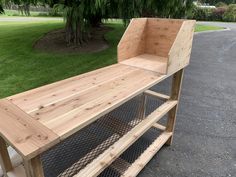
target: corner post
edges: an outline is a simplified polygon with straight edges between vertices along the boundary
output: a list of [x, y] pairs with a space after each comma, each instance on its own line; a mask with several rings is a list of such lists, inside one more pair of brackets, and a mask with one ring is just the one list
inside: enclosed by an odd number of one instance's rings
[[178, 104], [169, 111], [167, 123], [166, 130], [167, 132], [171, 132], [173, 133], [169, 140], [165, 143], [168, 145], [171, 145], [173, 140], [173, 136], [175, 127], [176, 117], [178, 108], [179, 100], [181, 89], [183, 77], [184, 69], [181, 69], [173, 75], [172, 84], [171, 92], [171, 96], [170, 99], [173, 100], [177, 100], [178, 102]]
[[4, 175], [7, 176], [7, 172], [12, 171], [13, 169], [13, 168], [9, 154], [7, 149], [7, 145], [5, 141], [1, 136], [0, 139], [0, 164], [2, 168], [3, 172]]
[[44, 177], [44, 174], [42, 165], [40, 157], [40, 155], [37, 156], [30, 160], [24, 160], [24, 165], [26, 173], [26, 176], [29, 177]]

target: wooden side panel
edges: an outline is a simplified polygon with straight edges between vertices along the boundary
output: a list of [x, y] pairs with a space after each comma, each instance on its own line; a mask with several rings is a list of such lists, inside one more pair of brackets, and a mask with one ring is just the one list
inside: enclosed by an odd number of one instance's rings
[[146, 26], [147, 18], [141, 18], [137, 19], [132, 19], [130, 23], [123, 36], [118, 45], [118, 62], [131, 58], [144, 53], [145, 43], [145, 30]]
[[146, 47], [145, 49], [146, 53], [155, 55], [163, 57], [168, 57], [168, 54], [171, 47], [174, 42], [180, 28], [184, 20], [161, 19], [155, 18], [149, 18], [147, 22], [146, 34]]
[[24, 112], [16, 106], [7, 100], [0, 100], [0, 136], [6, 139], [8, 143], [18, 151], [25, 159], [29, 159], [37, 155], [43, 151], [50, 147], [59, 141], [59, 137], [57, 135]]
[[195, 20], [186, 20], [188, 21], [184, 21], [176, 38], [169, 52], [168, 69], [167, 73], [169, 75], [183, 68], [187, 65], [189, 64], [190, 57], [191, 53], [193, 37], [195, 24], [196, 23]]

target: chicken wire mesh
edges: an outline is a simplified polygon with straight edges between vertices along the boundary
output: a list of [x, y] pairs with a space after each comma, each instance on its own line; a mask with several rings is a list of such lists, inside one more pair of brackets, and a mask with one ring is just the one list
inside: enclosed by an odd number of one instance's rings
[[[145, 118], [140, 116], [139, 110], [141, 109], [143, 96], [139, 95], [99, 119], [93, 123], [87, 126], [51, 149], [42, 154], [41, 158], [44, 170], [45, 177], [70, 177], [76, 174], [88, 164], [92, 161], [117, 141]], [[135, 144], [139, 141], [138, 149], [130, 150], [130, 155], [133, 154], [133, 155], [126, 158], [125, 159], [122, 155], [120, 161], [115, 161], [116, 164], [111, 165], [110, 167], [103, 171], [101, 175], [108, 177], [113, 177], [120, 174], [124, 170], [129, 167], [126, 163], [122, 163], [122, 158], [126, 161], [131, 163], [135, 156], [135, 154], [140, 154], [143, 150], [141, 145], [144, 145], [144, 149], [150, 144], [145, 140], [139, 139]], [[163, 103], [162, 101], [155, 99], [151, 97], [147, 96], [146, 107], [146, 116], [152, 112]]]

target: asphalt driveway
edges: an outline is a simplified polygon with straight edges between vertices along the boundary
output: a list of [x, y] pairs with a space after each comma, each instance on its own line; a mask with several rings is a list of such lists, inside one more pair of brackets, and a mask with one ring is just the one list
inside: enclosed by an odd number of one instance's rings
[[[230, 177], [236, 177], [236, 30], [197, 34], [194, 38], [193, 47], [191, 58], [191, 63], [185, 71], [185, 75], [182, 90], [182, 95], [177, 120], [175, 136], [173, 145], [169, 147], [165, 147], [161, 150], [141, 173], [139, 177]], [[163, 82], [159, 90], [166, 90], [167, 83]], [[232, 29], [232, 24], [230, 24]]]
[[236, 23], [227, 22], [229, 23], [225, 22], [207, 22], [204, 21], [200, 22], [196, 22], [199, 24], [205, 25], [216, 26], [223, 27], [231, 29], [236, 29]]

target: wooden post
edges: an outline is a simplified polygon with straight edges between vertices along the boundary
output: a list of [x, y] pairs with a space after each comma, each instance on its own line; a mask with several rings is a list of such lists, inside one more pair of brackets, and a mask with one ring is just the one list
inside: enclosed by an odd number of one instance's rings
[[[171, 100], [175, 100], [179, 101], [179, 98], [182, 84], [184, 69], [181, 69], [173, 75], [172, 84], [171, 92], [171, 96], [170, 98]], [[168, 115], [168, 119], [166, 129], [167, 132], [172, 132], [172, 135], [166, 143], [167, 145], [171, 145], [173, 140], [174, 128], [175, 128], [176, 116], [178, 108], [178, 104], [170, 110]]]
[[7, 146], [5, 141], [1, 136], [0, 138], [0, 164], [2, 168], [3, 172], [3, 173], [6, 177], [7, 173], [8, 172], [13, 170], [13, 168], [9, 155], [7, 148]]
[[26, 176], [29, 177], [44, 177], [44, 174], [41, 161], [40, 156], [36, 156], [36, 157], [28, 161], [24, 160], [24, 165], [26, 173]]
[[141, 101], [139, 106], [138, 117], [140, 119], [144, 119], [146, 111], [146, 98], [147, 98], [146, 94], [142, 93], [141, 98], [140, 97]]

